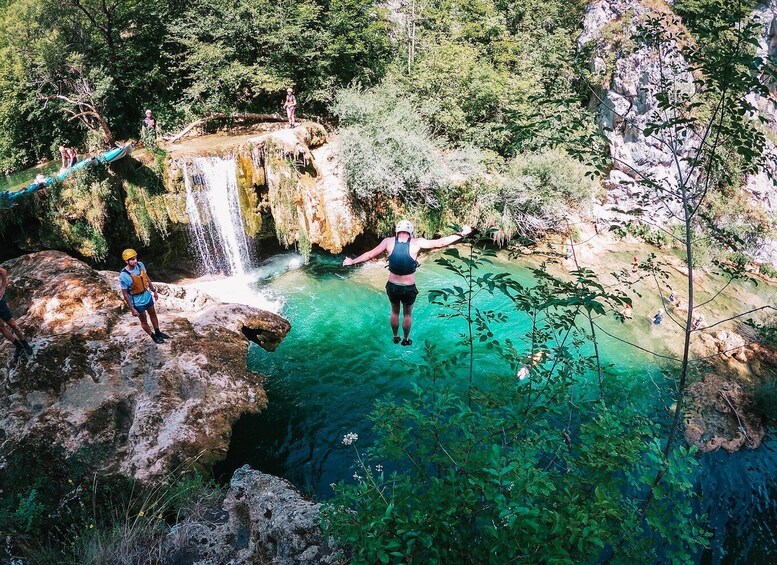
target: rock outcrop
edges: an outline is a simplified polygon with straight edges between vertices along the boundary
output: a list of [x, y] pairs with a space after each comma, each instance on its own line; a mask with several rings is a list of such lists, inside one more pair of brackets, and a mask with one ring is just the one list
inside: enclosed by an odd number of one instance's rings
[[766, 424], [761, 416], [753, 411], [752, 390], [761, 380], [774, 378], [777, 373], [777, 353], [774, 349], [755, 342], [750, 342], [741, 334], [728, 330], [723, 330], [712, 333], [699, 332], [696, 343], [697, 355], [709, 360], [712, 372], [688, 387], [685, 410], [685, 435], [688, 442], [703, 451], [712, 451], [722, 448], [732, 453], [743, 447], [754, 449], [760, 446], [766, 432]]
[[183, 563], [201, 565], [230, 564], [234, 565], [271, 564], [275, 565], [330, 564], [344, 562], [341, 556], [324, 536], [318, 521], [320, 505], [304, 500], [294, 488], [285, 480], [253, 470], [245, 465], [234, 473], [227, 494], [219, 506], [202, 513], [205, 517], [190, 518], [176, 525], [166, 539], [163, 547], [164, 563]]
[[3, 393], [0, 397], [0, 427], [4, 450], [38, 441], [61, 446], [67, 454], [87, 449], [102, 453], [101, 469], [153, 482], [192, 459], [206, 465], [225, 456], [233, 423], [242, 413], [261, 411], [267, 404], [261, 376], [246, 369], [247, 337], [269, 350], [275, 349], [291, 327], [282, 317], [243, 305], [223, 304], [189, 288], [159, 284], [158, 312], [162, 329], [172, 337], [165, 345], [156, 345], [143, 331], [124, 305], [117, 291], [116, 273], [100, 273], [62, 252], [45, 251], [4, 262], [11, 284], [5, 297], [35, 351], [32, 356], [11, 362], [12, 345], [5, 341], [0, 352], [7, 359], [2, 365]]
[[[178, 194], [183, 194], [183, 180], [184, 170], [195, 182], [198, 177], [197, 158], [216, 157], [235, 161], [244, 224], [249, 235], [256, 237], [276, 236], [281, 244], [288, 246], [297, 245], [303, 253], [313, 244], [336, 254], [363, 232], [363, 224], [352, 208], [341, 170], [336, 158], [335, 142], [328, 141], [326, 130], [318, 124], [306, 122], [293, 129], [282, 128], [256, 135], [230, 136], [207, 136], [170, 147], [170, 176]], [[187, 222], [184, 214], [180, 221]]]
[[[692, 96], [695, 90], [693, 78], [676, 42], [667, 44], [662, 54], [635, 39], [640, 25], [650, 17], [667, 16], [678, 31], [683, 31], [683, 23], [672, 14], [671, 2], [660, 0], [596, 0], [588, 6], [578, 42], [579, 51], [590, 56], [595, 93], [591, 96], [591, 106], [595, 108], [598, 124], [607, 139], [614, 166], [603, 182], [608, 190], [606, 202], [595, 211], [605, 222], [614, 219], [628, 220], [634, 218], [614, 211], [639, 208], [651, 224], [666, 227], [676, 222], [681, 209], [677, 202], [652, 196], [635, 181], [645, 176], [663, 187], [676, 186], [679, 173], [688, 174], [687, 158], [695, 153], [698, 142], [691, 136], [685, 140], [662, 138], [660, 134], [644, 135], [646, 124], [659, 121], [657, 93], [664, 82]], [[750, 96], [749, 100], [766, 120], [767, 140], [765, 151], [768, 156], [761, 171], [745, 178], [744, 195], [737, 205], [747, 210], [750, 217], [731, 219], [737, 223], [752, 224], [752, 217], [777, 213], [777, 191], [769, 175], [777, 177], [777, 148], [772, 140], [777, 134], [777, 106], [774, 101], [777, 84], [770, 84], [771, 97]], [[777, 54], [777, 0], [760, 3], [753, 13], [762, 30], [758, 55], [765, 58]], [[745, 251], [757, 261], [777, 264], [777, 241], [759, 233], [752, 238]], [[677, 160], [670, 149], [673, 145], [676, 149]], [[684, 33], [676, 33], [681, 39]]]

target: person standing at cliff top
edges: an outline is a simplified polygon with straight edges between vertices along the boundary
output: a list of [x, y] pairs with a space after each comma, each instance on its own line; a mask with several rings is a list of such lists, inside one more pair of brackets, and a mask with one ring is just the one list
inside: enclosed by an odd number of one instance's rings
[[288, 127], [292, 128], [297, 125], [295, 113], [297, 104], [296, 98], [293, 93], [293, 90], [290, 86], [287, 90], [287, 94], [284, 102], [282, 107], [286, 110], [288, 121]]
[[[394, 344], [400, 343], [404, 346], [412, 345], [412, 341], [409, 337], [412, 324], [412, 309], [418, 293], [415, 283], [415, 274], [418, 264], [416, 259], [420, 250], [441, 248], [460, 241], [473, 232], [471, 226], [463, 226], [461, 232], [446, 237], [430, 240], [413, 237], [413, 224], [405, 219], [396, 224], [395, 237], [384, 238], [378, 246], [354, 259], [345, 258], [342, 266], [351, 266], [374, 258], [385, 252], [388, 254], [388, 267], [390, 274], [385, 288], [391, 305], [390, 324], [393, 334]], [[402, 326], [404, 338], [398, 336], [400, 305], [404, 308]]]
[[14, 344], [15, 348], [13, 355], [14, 361], [18, 360], [21, 354], [32, 355], [33, 349], [26, 340], [23, 334], [11, 312], [5, 300], [5, 295], [8, 281], [6, 269], [0, 268], [0, 320], [3, 320], [0, 324], [0, 333], [9, 341]]
[[[139, 319], [142, 328], [152, 339], [157, 345], [162, 343], [170, 336], [160, 331], [159, 324], [155, 308], [155, 301], [159, 298], [149, 278], [144, 264], [138, 260], [137, 253], [134, 249], [126, 249], [122, 254], [122, 258], [125, 262], [125, 266], [119, 274], [119, 280], [123, 297], [133, 315]], [[149, 327], [146, 312], [150, 318], [154, 331]]]

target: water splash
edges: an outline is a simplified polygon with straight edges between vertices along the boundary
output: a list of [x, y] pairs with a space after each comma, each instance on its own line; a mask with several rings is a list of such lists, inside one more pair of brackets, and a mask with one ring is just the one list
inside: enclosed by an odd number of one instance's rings
[[[235, 159], [209, 158], [195, 158], [194, 167], [200, 174], [193, 175], [184, 167], [184, 181], [186, 188], [186, 209], [189, 217], [192, 239], [205, 272], [213, 274], [220, 273], [231, 275], [245, 275], [250, 268], [250, 248], [243, 223], [238, 194]], [[192, 188], [197, 185], [201, 186], [197, 192]]]

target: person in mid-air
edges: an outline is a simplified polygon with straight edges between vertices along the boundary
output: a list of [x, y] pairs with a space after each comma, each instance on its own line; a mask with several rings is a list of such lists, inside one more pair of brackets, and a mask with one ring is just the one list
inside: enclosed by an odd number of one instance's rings
[[[414, 228], [410, 221], [402, 220], [396, 224], [395, 236], [383, 239], [381, 243], [373, 249], [353, 259], [349, 258], [344, 259], [343, 266], [351, 266], [374, 258], [386, 252], [388, 257], [389, 278], [385, 288], [391, 305], [390, 324], [393, 334], [393, 343], [401, 343], [404, 347], [413, 344], [409, 336], [412, 324], [412, 309], [418, 293], [415, 283], [415, 272], [418, 265], [417, 257], [420, 250], [441, 248], [457, 242], [472, 233], [473, 229], [469, 226], [463, 226], [461, 232], [441, 238], [431, 240], [413, 237]], [[398, 337], [400, 304], [403, 310], [403, 318], [402, 322], [403, 338]]]
[[[134, 249], [126, 249], [122, 254], [122, 258], [125, 262], [125, 266], [120, 273], [119, 280], [123, 297], [133, 315], [139, 319], [142, 328], [152, 339], [157, 345], [162, 343], [170, 336], [160, 331], [159, 324], [155, 308], [155, 302], [158, 294], [149, 278], [144, 264], [138, 260], [137, 253]], [[146, 312], [148, 312], [154, 330], [148, 324]]]

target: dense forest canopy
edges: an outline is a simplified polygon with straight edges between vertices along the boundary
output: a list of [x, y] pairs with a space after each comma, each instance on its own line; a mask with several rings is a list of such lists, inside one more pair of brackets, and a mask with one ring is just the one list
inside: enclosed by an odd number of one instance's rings
[[328, 116], [337, 90], [350, 85], [371, 86], [385, 78], [397, 84], [430, 121], [435, 131], [456, 143], [467, 143], [505, 155], [537, 143], [520, 135], [520, 126], [533, 118], [532, 96], [570, 94], [580, 87], [573, 72], [558, 73], [572, 53], [585, 2], [578, 0], [507, 2], [491, 0], [429, 1], [385, 3], [368, 0], [313, 0], [285, 1], [255, 0], [114, 0], [106, 2], [91, 0], [4, 0], [0, 26], [0, 169], [10, 171], [53, 156], [59, 143], [95, 148], [106, 141], [73, 118], [74, 103], [87, 99], [104, 117], [115, 139], [136, 137], [144, 108], [152, 108], [166, 132], [211, 112], [278, 111], [283, 90], [290, 85], [298, 91], [302, 114]]

